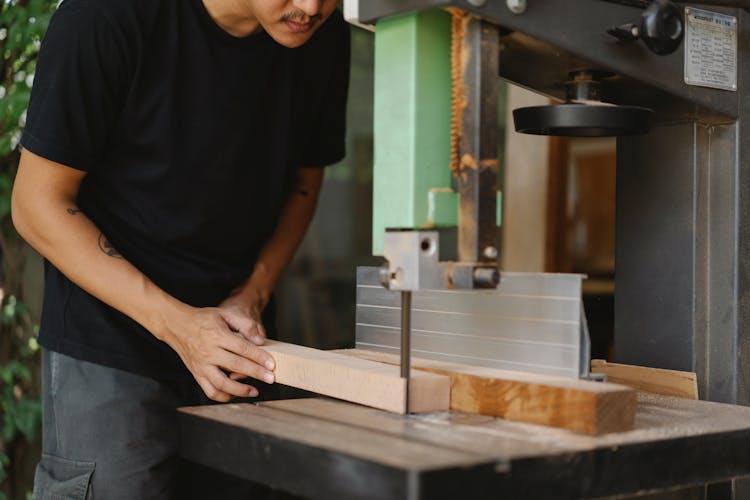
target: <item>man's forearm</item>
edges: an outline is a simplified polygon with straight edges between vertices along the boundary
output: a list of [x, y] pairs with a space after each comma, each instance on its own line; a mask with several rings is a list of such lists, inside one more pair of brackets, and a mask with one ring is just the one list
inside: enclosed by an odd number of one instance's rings
[[[13, 212], [14, 221], [19, 232], [34, 248], [70, 279], [91, 294], [116, 309], [131, 317], [160, 339], [168, 334], [165, 315], [178, 314], [188, 307], [161, 290], [137, 269], [121, 257], [105, 236], [75, 204], [75, 193], [52, 188], [49, 192], [41, 191], [51, 183], [35, 177], [47, 173], [44, 169], [36, 169], [33, 177], [29, 168], [23, 168], [16, 179]], [[41, 161], [25, 152], [23, 161]], [[36, 192], [35, 196], [28, 195], [32, 191]]]
[[236, 293], [260, 308], [264, 308], [281, 274], [291, 260], [304, 237], [315, 212], [324, 174], [324, 170], [320, 168], [299, 168], [297, 180], [283, 207], [275, 230], [272, 236], [265, 244], [260, 253], [250, 277]]
[[14, 187], [12, 206], [14, 225], [25, 239], [73, 282], [100, 300], [130, 317], [175, 350], [209, 398], [219, 401], [228, 401], [233, 396], [257, 396], [257, 389], [229, 378], [225, 371], [273, 383], [274, 360], [255, 344], [262, 345], [263, 339], [257, 330], [255, 319], [237, 312], [216, 308], [195, 308], [181, 302], [167, 294], [122, 257], [93, 223], [76, 205], [77, 195], [84, 173], [24, 151]]

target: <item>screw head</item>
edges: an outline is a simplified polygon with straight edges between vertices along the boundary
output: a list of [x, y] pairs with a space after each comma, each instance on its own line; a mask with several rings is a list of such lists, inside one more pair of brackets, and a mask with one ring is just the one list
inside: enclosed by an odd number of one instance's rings
[[470, 4], [477, 7], [481, 7], [487, 4], [487, 0], [467, 0], [469, 4]]
[[488, 246], [484, 248], [483, 253], [484, 257], [488, 259], [496, 259], [498, 255], [498, 249], [492, 246]]
[[527, 0], [506, 0], [506, 5], [511, 12], [515, 14], [521, 14], [525, 12], [527, 7]]

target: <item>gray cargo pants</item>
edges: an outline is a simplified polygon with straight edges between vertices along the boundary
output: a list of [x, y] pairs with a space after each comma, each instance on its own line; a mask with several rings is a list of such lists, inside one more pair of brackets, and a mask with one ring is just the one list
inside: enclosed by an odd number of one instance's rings
[[198, 390], [189, 385], [169, 385], [146, 377], [78, 360], [46, 349], [42, 352], [43, 442], [42, 458], [35, 473], [34, 498], [42, 500], [63, 498], [78, 499], [167, 499], [173, 497], [178, 463], [177, 457], [178, 435], [175, 408], [183, 405], [200, 404], [201, 400]]
[[[42, 350], [43, 419], [43, 443], [42, 457], [36, 471], [33, 498], [41, 500], [55, 499], [134, 500], [185, 498], [184, 492], [177, 493], [177, 474], [180, 462], [177, 456], [179, 441], [176, 408], [209, 402], [193, 381], [181, 383], [166, 383], [130, 373], [79, 360], [52, 351]], [[248, 483], [242, 489], [244, 498], [264, 497], [262, 493]], [[228, 498], [222, 492], [222, 484], [211, 485], [212, 498]]]

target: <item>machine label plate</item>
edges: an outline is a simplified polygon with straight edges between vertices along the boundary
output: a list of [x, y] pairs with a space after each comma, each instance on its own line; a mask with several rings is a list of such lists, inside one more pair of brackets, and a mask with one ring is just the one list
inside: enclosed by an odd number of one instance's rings
[[737, 17], [726, 15], [704, 10], [686, 7], [685, 12], [686, 27], [685, 46], [685, 84], [737, 91]]

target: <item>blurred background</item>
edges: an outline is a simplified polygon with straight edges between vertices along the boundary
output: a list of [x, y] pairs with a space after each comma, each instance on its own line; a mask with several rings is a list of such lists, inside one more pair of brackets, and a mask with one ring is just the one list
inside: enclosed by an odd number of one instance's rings
[[[594, 357], [607, 358], [611, 348], [614, 286], [615, 146], [613, 140], [552, 138], [520, 135], [504, 127], [509, 110], [519, 106], [549, 103], [547, 99], [516, 87], [504, 86], [498, 110], [502, 133], [500, 187], [504, 192], [502, 264], [504, 270], [584, 273], [590, 277], [584, 284], [584, 298], [591, 331]], [[0, 227], [0, 500], [30, 498], [31, 482], [39, 451], [40, 428], [39, 377], [39, 350], [35, 340], [40, 315], [43, 280], [40, 257], [23, 244], [12, 228], [10, 217], [10, 193], [19, 157], [18, 144], [34, 74], [36, 55], [46, 26], [58, 0], [0, 0]], [[347, 157], [328, 169], [317, 215], [304, 242], [277, 291], [280, 336], [283, 340], [320, 348], [340, 348], [354, 345], [355, 271], [358, 265], [378, 265], [382, 259], [371, 256], [372, 170], [373, 35], [356, 27], [352, 33], [352, 66], [348, 115]]]
[[18, 144], [25, 121], [25, 111], [33, 82], [36, 58], [40, 43], [57, 0], [1, 0], [0, 5], [0, 500], [30, 498], [31, 479], [39, 453], [41, 406], [39, 400], [39, 350], [35, 340], [41, 304], [41, 295], [43, 282], [40, 259], [20, 239], [13, 230], [10, 215], [10, 195], [19, 157]]

